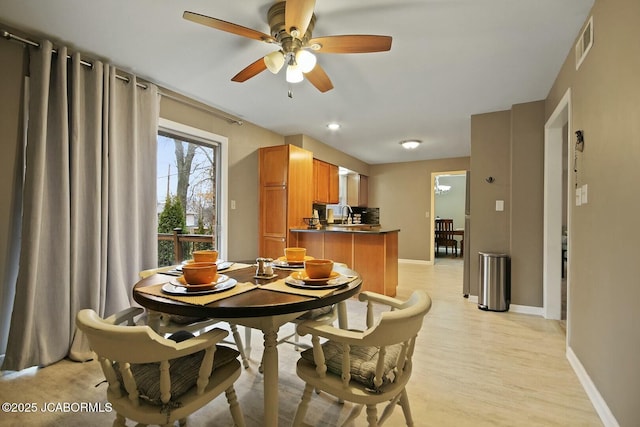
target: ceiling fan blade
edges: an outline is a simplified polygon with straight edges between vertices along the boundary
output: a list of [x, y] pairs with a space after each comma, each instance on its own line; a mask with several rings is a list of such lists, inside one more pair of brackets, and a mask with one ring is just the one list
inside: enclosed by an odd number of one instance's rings
[[184, 19], [216, 29], [245, 37], [274, 44], [276, 41], [273, 37], [267, 34], [236, 24], [188, 11], [186, 11], [182, 14]]
[[[338, 35], [334, 36], [319, 37], [309, 40], [308, 45], [315, 51], [321, 53], [365, 53], [389, 51], [392, 43], [392, 36], [368, 35]], [[316, 49], [315, 45], [320, 47]]]
[[333, 89], [333, 84], [324, 70], [319, 64], [316, 64], [314, 68], [309, 72], [304, 75], [314, 87], [315, 86], [319, 91], [323, 93]]
[[263, 71], [267, 69], [266, 64], [263, 57], [262, 57], [257, 60], [245, 68], [233, 77], [231, 80], [235, 82], [243, 82], [255, 76]]
[[291, 29], [294, 28], [299, 31], [298, 39], [302, 39], [306, 32], [309, 24], [312, 18], [315, 6], [315, 0], [287, 0], [285, 8], [285, 28], [287, 32], [291, 33]]

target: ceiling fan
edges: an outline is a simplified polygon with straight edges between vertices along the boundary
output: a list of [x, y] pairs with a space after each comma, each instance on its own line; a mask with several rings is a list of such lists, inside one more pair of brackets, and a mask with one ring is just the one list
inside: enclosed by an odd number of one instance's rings
[[276, 75], [286, 63], [286, 78], [289, 83], [301, 82], [305, 76], [313, 86], [323, 93], [332, 89], [333, 85], [325, 71], [317, 62], [313, 52], [346, 54], [389, 51], [391, 47], [392, 37], [377, 35], [338, 35], [312, 38], [312, 33], [316, 19], [314, 12], [315, 0], [289, 0], [277, 2], [270, 7], [267, 17], [271, 35], [243, 26], [189, 11], [183, 13], [184, 19], [220, 30], [267, 43], [278, 45], [279, 49], [260, 58], [236, 74], [231, 80], [237, 82], [244, 82], [267, 69]]

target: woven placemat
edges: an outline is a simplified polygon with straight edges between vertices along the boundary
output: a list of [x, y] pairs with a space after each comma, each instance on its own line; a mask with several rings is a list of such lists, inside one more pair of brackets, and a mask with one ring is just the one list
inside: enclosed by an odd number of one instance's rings
[[221, 292], [211, 294], [203, 295], [184, 296], [167, 294], [162, 291], [162, 287], [165, 283], [145, 287], [137, 288], [135, 291], [166, 298], [194, 305], [206, 305], [213, 302], [236, 295], [256, 289], [257, 285], [247, 282], [243, 283], [237, 283], [236, 286], [231, 289]]
[[261, 289], [292, 294], [320, 298], [333, 293], [336, 289], [305, 289], [292, 287], [286, 284], [284, 279], [279, 279], [279, 280], [260, 286]]

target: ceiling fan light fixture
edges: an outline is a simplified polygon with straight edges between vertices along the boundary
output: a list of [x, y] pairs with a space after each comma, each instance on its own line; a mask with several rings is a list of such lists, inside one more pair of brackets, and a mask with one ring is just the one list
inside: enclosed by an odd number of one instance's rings
[[303, 73], [307, 73], [311, 71], [315, 67], [317, 60], [316, 56], [312, 53], [304, 49], [300, 49], [296, 54], [296, 61], [300, 68]]
[[284, 55], [282, 51], [275, 51], [270, 53], [264, 57], [264, 61], [267, 68], [271, 73], [276, 74], [280, 71], [284, 64], [285, 60]]
[[423, 141], [417, 140], [406, 140], [400, 142], [400, 145], [404, 148], [408, 150], [412, 150], [418, 147], [422, 142]]
[[298, 83], [302, 81], [303, 79], [303, 73], [300, 67], [296, 64], [291, 64], [287, 66], [286, 75], [286, 81], [289, 83]]

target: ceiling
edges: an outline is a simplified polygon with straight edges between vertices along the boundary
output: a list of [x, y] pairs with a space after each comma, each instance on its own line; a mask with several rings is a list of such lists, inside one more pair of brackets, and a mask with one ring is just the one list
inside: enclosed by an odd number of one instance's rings
[[[282, 135], [305, 134], [368, 163], [375, 164], [466, 156], [470, 155], [470, 115], [508, 109], [514, 104], [544, 99], [592, 6], [593, 0], [317, 0], [314, 37], [347, 34], [376, 34], [394, 37], [390, 52], [358, 54], [318, 54], [318, 60], [333, 82], [334, 89], [323, 94], [306, 81], [291, 86], [293, 97], [289, 98], [283, 69], [277, 76], [266, 71], [242, 84], [230, 81], [242, 68], [275, 49], [270, 45], [183, 20], [182, 13], [187, 10], [214, 17], [269, 34], [266, 18], [271, 0], [99, 0], [0, 0], [0, 23], [39, 37], [43, 36], [109, 62], [156, 83]], [[414, 138], [424, 141], [413, 151], [402, 150], [399, 141]], [[343, 126], [338, 132], [329, 131], [326, 125], [335, 120]]]

